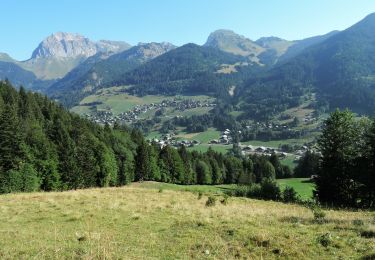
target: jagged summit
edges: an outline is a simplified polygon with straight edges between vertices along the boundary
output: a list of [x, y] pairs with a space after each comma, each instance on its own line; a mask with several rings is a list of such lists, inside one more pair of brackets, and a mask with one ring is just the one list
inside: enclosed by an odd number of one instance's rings
[[233, 31], [224, 29], [220, 29], [215, 31], [210, 34], [205, 44], [203, 45], [207, 46], [222, 50], [223, 51], [243, 56], [254, 57], [258, 56], [264, 49], [251, 40], [241, 35], [237, 34]]
[[38, 58], [48, 58], [52, 57], [57, 58], [66, 58], [87, 57], [91, 56], [97, 53], [97, 47], [95, 43], [91, 41], [87, 38], [79, 34], [62, 32], [58, 32], [51, 35], [44, 39], [34, 51], [31, 58], [33, 59]]
[[90, 39], [82, 35], [76, 33], [58, 32], [51, 35], [44, 39], [34, 51], [32, 55], [31, 59], [42, 58], [75, 58], [82, 57], [86, 58], [94, 55], [99, 52], [119, 52], [127, 49], [131, 47], [130, 45], [124, 42], [118, 41], [114, 41], [102, 40], [98, 42], [91, 41]]

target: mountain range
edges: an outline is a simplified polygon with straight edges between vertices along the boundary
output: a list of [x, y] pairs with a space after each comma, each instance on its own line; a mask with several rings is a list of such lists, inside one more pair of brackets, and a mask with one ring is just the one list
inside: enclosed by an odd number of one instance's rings
[[[273, 113], [282, 111], [292, 106], [299, 104], [304, 96], [314, 94], [317, 98], [315, 106], [330, 108], [339, 107], [349, 107], [360, 112], [371, 113], [375, 107], [375, 42], [375, 14], [371, 14], [358, 23], [343, 31], [334, 31], [324, 35], [293, 41], [286, 40], [276, 37], [263, 37], [254, 41], [229, 30], [218, 30], [210, 34], [206, 42], [202, 46], [190, 43], [179, 47], [169, 43], [141, 43], [135, 46], [131, 46], [125, 42], [105, 41], [94, 42], [78, 34], [64, 33], [56, 33], [43, 40], [32, 54], [30, 59], [25, 61], [16, 61], [6, 54], [0, 54], [0, 78], [7, 78], [16, 85], [23, 85], [27, 88], [45, 93], [70, 107], [78, 103], [83, 98], [101, 88], [124, 85], [128, 86], [129, 93], [140, 95], [151, 94], [162, 94], [173, 95], [181, 93], [196, 94], [206, 94], [225, 99], [230, 98], [246, 112], [244, 117], [250, 117], [262, 114], [264, 119]], [[228, 88], [235, 89], [234, 94], [229, 95]]]
[[[0, 76], [2, 78], [6, 77], [15, 83], [21, 83], [26, 86], [32, 86], [38, 89], [38, 82], [47, 80], [52, 82], [63, 77], [75, 67], [90, 57], [98, 53], [117, 53], [125, 50], [131, 47], [130, 45], [124, 42], [116, 41], [109, 41], [103, 40], [98, 42], [94, 42], [83, 36], [78, 34], [58, 32], [49, 36], [41, 42], [33, 52], [30, 59], [23, 61], [16, 61], [7, 54], [3, 53], [0, 53], [0, 61], [3, 62], [0, 67], [1, 71], [5, 68], [11, 66], [6, 63], [11, 63], [18, 66], [19, 76], [15, 75], [11, 75], [1, 72]], [[32, 72], [39, 81], [31, 80], [23, 75], [27, 72]]]

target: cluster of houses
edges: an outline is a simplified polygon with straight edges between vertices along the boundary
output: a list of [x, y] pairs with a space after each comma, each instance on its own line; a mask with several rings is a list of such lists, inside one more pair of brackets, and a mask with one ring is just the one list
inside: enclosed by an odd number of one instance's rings
[[188, 109], [203, 107], [213, 107], [217, 105], [208, 100], [200, 100], [186, 99], [180, 100], [174, 99], [172, 100], [164, 100], [159, 103], [153, 103], [141, 105], [137, 105], [132, 109], [128, 111], [118, 114], [120, 115], [114, 116], [110, 108], [104, 111], [98, 111], [92, 114], [85, 114], [86, 118], [90, 119], [90, 120], [100, 124], [112, 124], [115, 122], [131, 123], [139, 119], [139, 115], [146, 113], [151, 110], [156, 110], [170, 107], [175, 109], [179, 111], [184, 111]]
[[90, 120], [96, 123], [104, 125], [106, 124], [113, 125], [117, 120], [116, 118], [111, 111], [98, 111], [94, 114], [85, 114], [85, 117]]
[[263, 155], [270, 156], [275, 153], [279, 155], [281, 157], [286, 157], [287, 155], [287, 153], [283, 152], [278, 149], [270, 147], [258, 146], [246, 145], [242, 145], [241, 147], [240, 145], [243, 154], [259, 154]]
[[[278, 148], [260, 146], [244, 145], [240, 145], [241, 150], [244, 155], [249, 154], [256, 154], [270, 156], [275, 153], [279, 155], [281, 157], [285, 157], [289, 154]], [[226, 130], [222, 132], [220, 138], [218, 139], [214, 139], [208, 142], [210, 144], [221, 144], [228, 145], [233, 143], [233, 140], [231, 136], [232, 133], [230, 129], [226, 129]], [[291, 154], [295, 155], [296, 160], [298, 160], [310, 149], [308, 146], [304, 145], [298, 149]], [[238, 132], [241, 133], [241, 131]]]
[[247, 124], [246, 129], [259, 130], [269, 129], [280, 130], [291, 130], [289, 126], [284, 124], [276, 124], [271, 122], [269, 123], [264, 123], [256, 122], [256, 123], [252, 125], [248, 125]]
[[222, 132], [220, 138], [218, 139], [214, 139], [209, 142], [211, 144], [225, 144], [227, 145], [232, 143], [231, 130], [227, 129], [226, 130]]
[[162, 148], [168, 145], [170, 146], [177, 147], [175, 148], [182, 146], [188, 147], [192, 147], [200, 144], [200, 142], [196, 140], [179, 140], [172, 134], [166, 134], [162, 136], [161, 135], [160, 139], [156, 138], [149, 140], [150, 142], [154, 142]]

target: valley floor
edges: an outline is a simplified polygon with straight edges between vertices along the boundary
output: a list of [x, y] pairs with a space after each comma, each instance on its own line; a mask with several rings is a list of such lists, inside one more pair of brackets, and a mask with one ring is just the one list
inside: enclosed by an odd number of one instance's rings
[[209, 192], [199, 199], [197, 193], [183, 191], [146, 188], [136, 183], [126, 187], [82, 190], [57, 193], [12, 194], [0, 196], [0, 259], [7, 259], [63, 259], [67, 258], [100, 259], [232, 259], [236, 258], [267, 259], [277, 258], [300, 259], [341, 259], [368, 257], [375, 257], [375, 238], [370, 236], [366, 238], [362, 230], [375, 231], [375, 213], [327, 210], [326, 221], [322, 224], [315, 223], [310, 210], [301, 206], [241, 198], [230, 198], [225, 206], [219, 201], [224, 197], [216, 192], [217, 201], [215, 206], [205, 207]]

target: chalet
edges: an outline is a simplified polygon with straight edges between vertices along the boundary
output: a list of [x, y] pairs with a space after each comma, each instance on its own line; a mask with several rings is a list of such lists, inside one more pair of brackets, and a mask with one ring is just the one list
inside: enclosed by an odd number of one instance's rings
[[244, 151], [253, 151], [254, 150], [253, 146], [249, 145], [244, 147], [241, 149]]
[[266, 151], [267, 149], [265, 147], [261, 146], [259, 147], [258, 147], [254, 150], [257, 152], [261, 152], [261, 153]]

